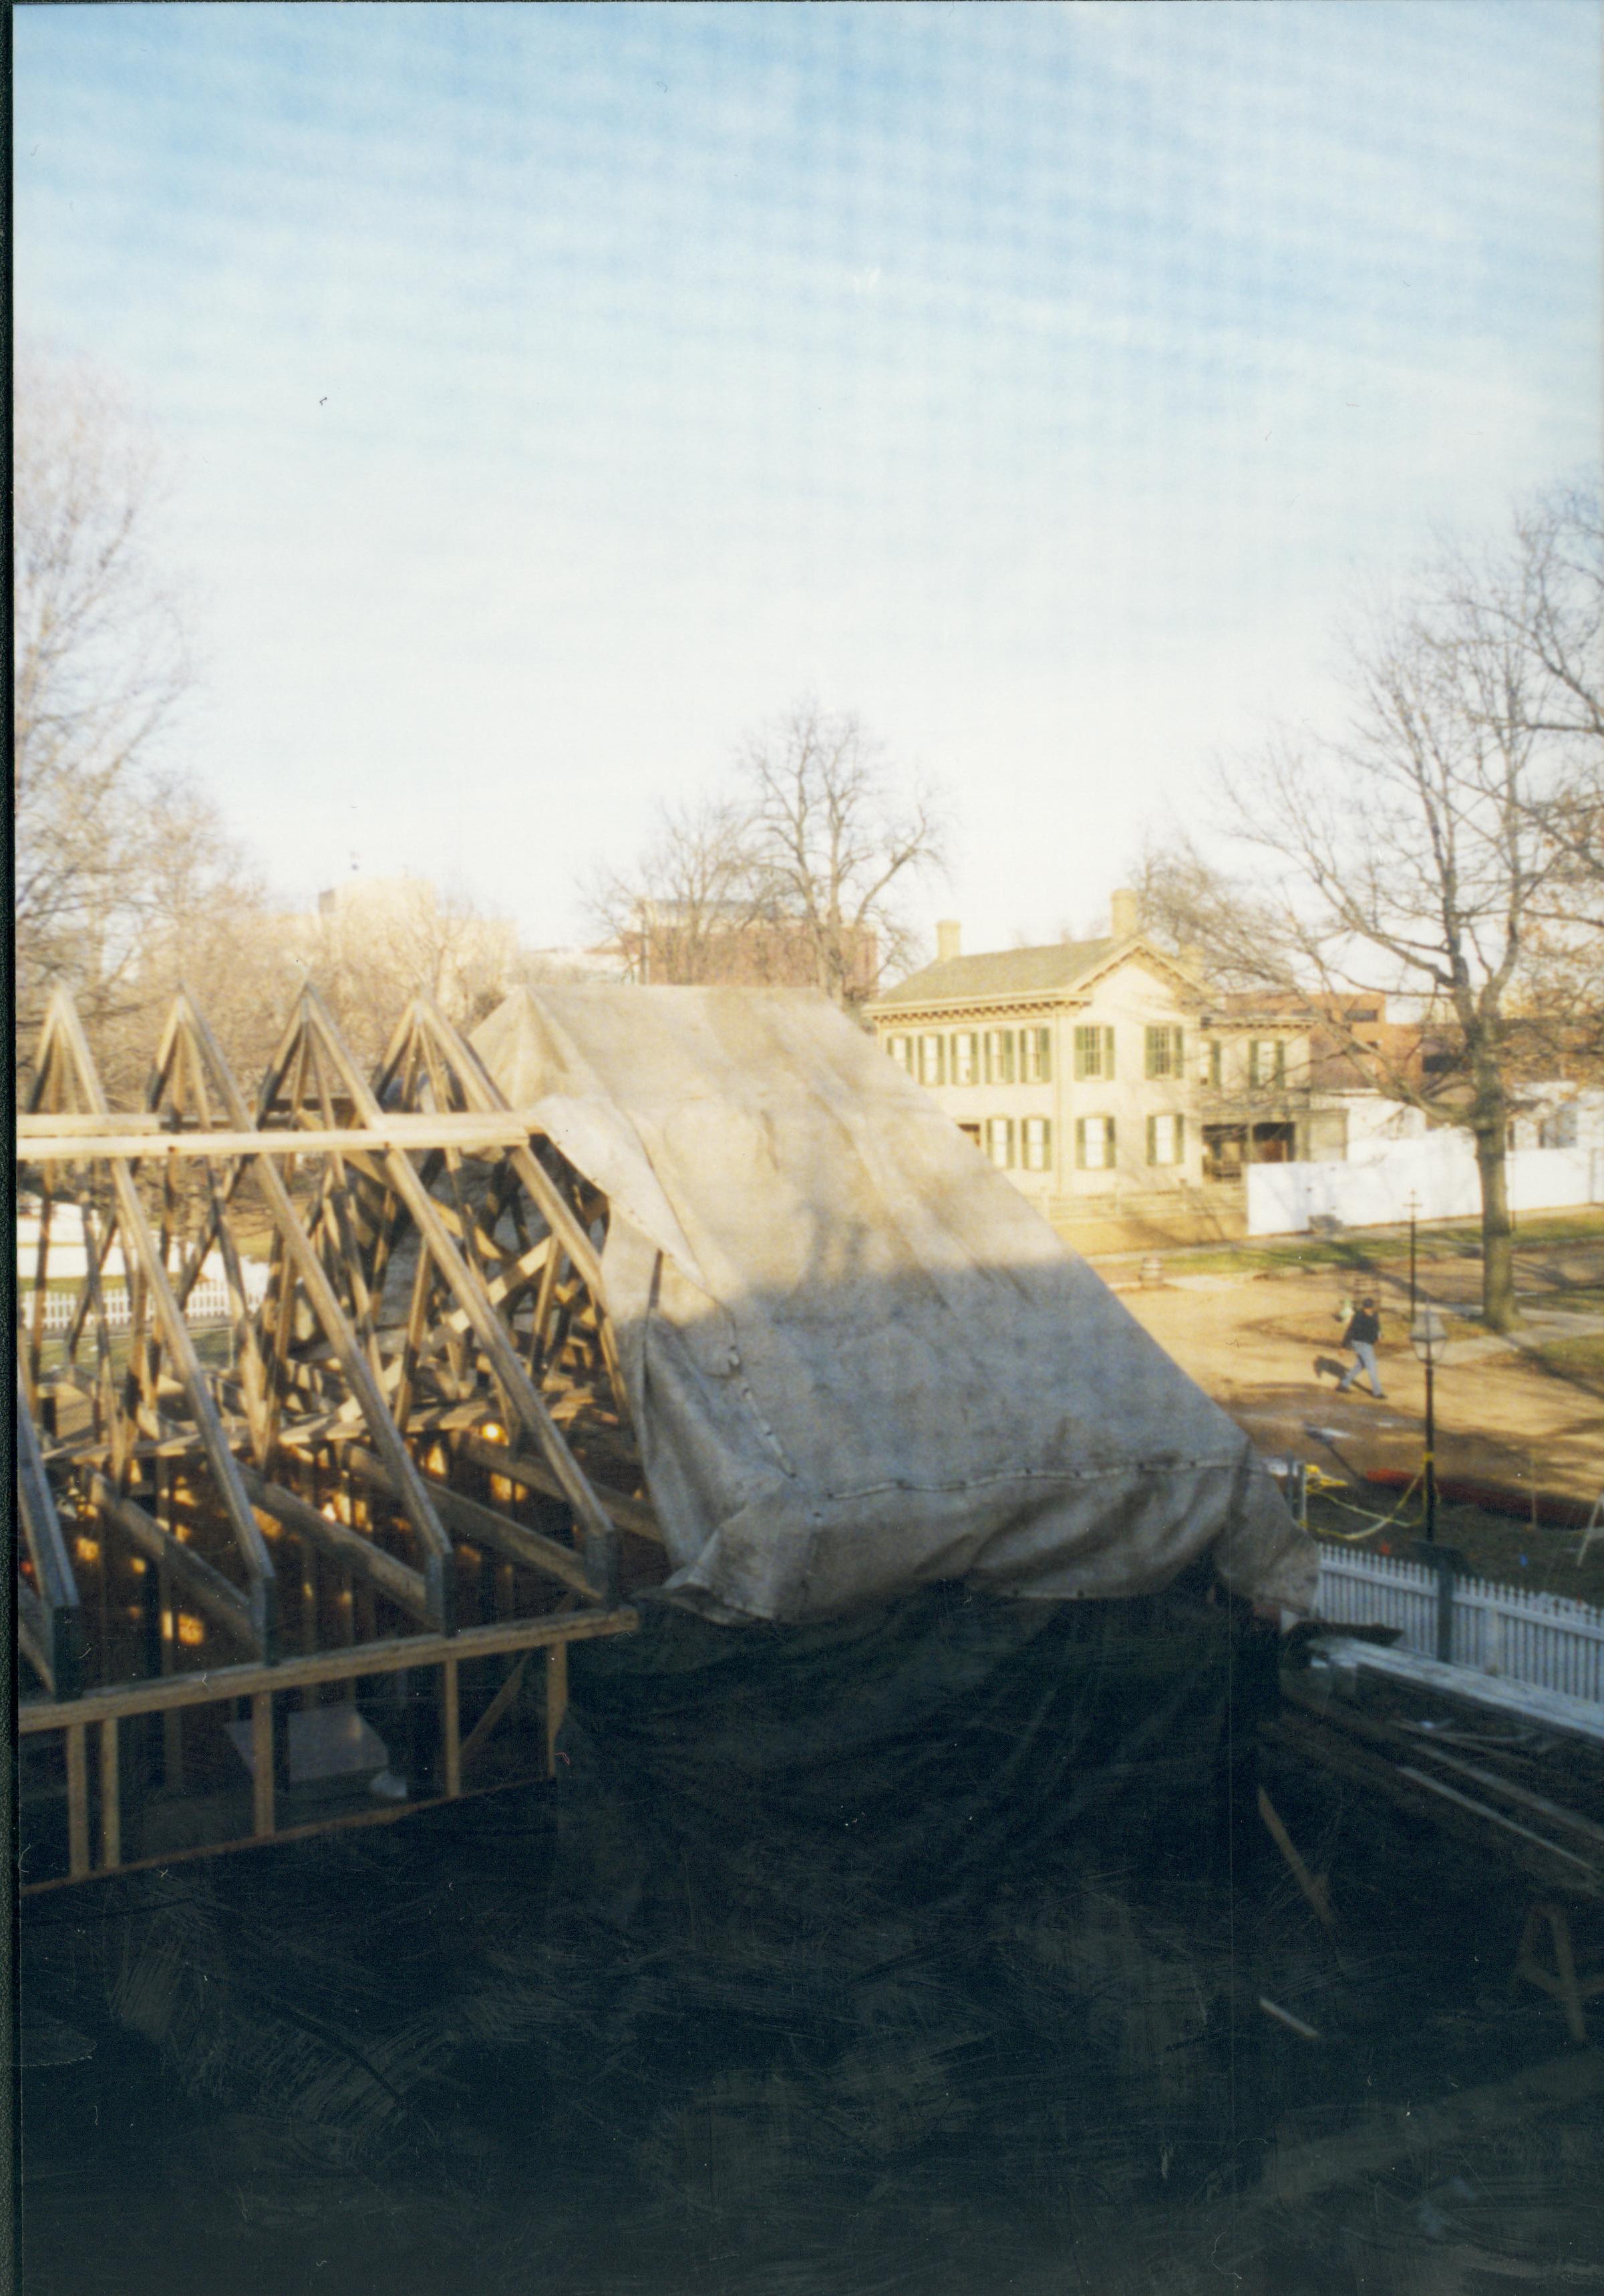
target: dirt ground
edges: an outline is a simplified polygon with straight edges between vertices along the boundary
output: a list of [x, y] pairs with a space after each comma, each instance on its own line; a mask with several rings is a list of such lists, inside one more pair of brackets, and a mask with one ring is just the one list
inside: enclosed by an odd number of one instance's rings
[[[1357, 1289], [1352, 1272], [1323, 1264], [1280, 1272], [1188, 1274], [1179, 1260], [1159, 1285], [1143, 1288], [1128, 1267], [1106, 1271], [1137, 1318], [1197, 1382], [1231, 1412], [1263, 1451], [1290, 1453], [1336, 1472], [1419, 1467], [1424, 1435], [1424, 1371], [1410, 1348], [1407, 1265], [1385, 1266], [1360, 1278], [1379, 1302], [1383, 1327], [1379, 1356], [1385, 1399], [1378, 1402], [1358, 1388], [1338, 1396], [1333, 1367], [1346, 1365], [1337, 1305]], [[1557, 1493], [1591, 1502], [1604, 1489], [1604, 1237], [1531, 1248], [1520, 1253], [1517, 1282], [1525, 1322], [1516, 1347], [1486, 1333], [1469, 1317], [1450, 1316], [1451, 1341], [1436, 1376], [1438, 1472]], [[1473, 1308], [1479, 1293], [1479, 1263], [1470, 1255], [1421, 1265], [1420, 1297], [1444, 1308]], [[1548, 1529], [1541, 1544], [1575, 1555], [1579, 1533]], [[1589, 1564], [1604, 1554], [1603, 1537], [1591, 1550]], [[1595, 1600], [1579, 1583], [1567, 1590]]]

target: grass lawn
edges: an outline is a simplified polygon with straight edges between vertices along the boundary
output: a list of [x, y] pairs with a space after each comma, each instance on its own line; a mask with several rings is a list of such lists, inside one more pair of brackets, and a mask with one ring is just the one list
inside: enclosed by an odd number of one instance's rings
[[[1161, 1249], [1158, 1256], [1191, 1272], [1288, 1272], [1308, 1266], [1367, 1271], [1408, 1262], [1409, 1235], [1406, 1226], [1350, 1231], [1332, 1237], [1316, 1234]], [[1544, 1244], [1604, 1242], [1604, 1206], [1518, 1217], [1514, 1239], [1517, 1250]], [[1421, 1226], [1417, 1232], [1417, 1263], [1479, 1260], [1482, 1252], [1479, 1220]], [[1136, 1259], [1145, 1255], [1125, 1253], [1120, 1259]]]

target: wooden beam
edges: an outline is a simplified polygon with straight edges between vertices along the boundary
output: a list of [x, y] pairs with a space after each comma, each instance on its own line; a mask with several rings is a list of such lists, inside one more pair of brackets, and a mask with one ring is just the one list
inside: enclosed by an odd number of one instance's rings
[[524, 1652], [518, 1660], [462, 1745], [460, 1756], [460, 1770], [465, 1772], [516, 1697], [528, 1666], [528, 1652]]
[[544, 1775], [549, 1780], [556, 1775], [557, 1739], [567, 1710], [568, 1700], [568, 1655], [566, 1644], [556, 1644], [545, 1652], [545, 1689], [544, 1726]]
[[460, 1686], [458, 1660], [448, 1657], [442, 1666], [442, 1725], [445, 1793], [449, 1800], [460, 1795], [462, 1781], [462, 1753], [460, 1735]]
[[68, 1699], [78, 1693], [83, 1667], [80, 1602], [55, 1504], [45, 1473], [37, 1432], [19, 1367], [17, 1379], [15, 1476], [19, 1513], [35, 1580], [34, 1588], [20, 1587], [34, 1600], [20, 1607], [27, 1611], [27, 1629], [36, 1644], [27, 1654], [46, 1679], [53, 1695]]
[[143, 1115], [118, 1113], [73, 1118], [22, 1114], [16, 1119], [16, 1156], [19, 1165], [94, 1161], [109, 1158], [149, 1160], [315, 1156], [336, 1152], [398, 1151], [415, 1153], [450, 1147], [466, 1153], [527, 1147], [530, 1134], [527, 1120], [516, 1115], [385, 1115], [353, 1127], [301, 1127], [258, 1130], [236, 1121], [227, 1128], [173, 1130], [164, 1124], [159, 1111]]
[[436, 1665], [450, 1655], [463, 1664], [478, 1658], [635, 1630], [639, 1615], [629, 1607], [603, 1611], [577, 1611], [543, 1619], [507, 1620], [461, 1630], [454, 1638], [430, 1633], [338, 1648], [301, 1658], [285, 1658], [274, 1666], [239, 1664], [192, 1675], [177, 1675], [89, 1692], [74, 1702], [23, 1702], [17, 1710], [17, 1729], [20, 1735], [34, 1735], [73, 1724], [217, 1702], [220, 1701]]
[[269, 1837], [274, 1832], [275, 1795], [273, 1696], [272, 1690], [258, 1690], [251, 1694], [250, 1733], [252, 1753], [252, 1832], [257, 1839]]
[[[592, 1591], [605, 1603], [616, 1599], [618, 1571], [617, 1535], [523, 1365], [510, 1336], [484, 1294], [482, 1284], [463, 1261], [431, 1196], [405, 1154], [392, 1149], [385, 1159], [390, 1184], [412, 1217], [424, 1245], [470, 1323], [509, 1408], [533, 1438], [562, 1485], [562, 1494], [576, 1513], [591, 1569]], [[302, 1000], [355, 1105], [368, 1121], [382, 1117], [368, 1085], [340, 1040], [315, 989], [307, 987]]]
[[[450, 1543], [393, 1420], [367, 1353], [342, 1308], [314, 1244], [302, 1226], [281, 1176], [265, 1162], [258, 1176], [274, 1222], [332, 1349], [376, 1447], [394, 1480], [397, 1497], [421, 1545], [430, 1609], [428, 1623], [447, 1632], [452, 1623], [454, 1590], [450, 1564]], [[247, 1116], [246, 1105], [221, 1051], [203, 1018], [190, 1006], [191, 1025], [230, 1114], [239, 1122]]]
[[114, 1716], [104, 1718], [100, 1726], [100, 1778], [102, 1828], [102, 1869], [116, 1869], [121, 1863], [119, 1750], [119, 1721]]
[[255, 1505], [293, 1534], [302, 1538], [335, 1563], [359, 1575], [421, 1623], [440, 1628], [436, 1606], [423, 1576], [387, 1553], [372, 1539], [344, 1523], [331, 1521], [301, 1498], [242, 1464], [241, 1477]]
[[[457, 1436], [456, 1448], [473, 1463], [547, 1496], [562, 1499], [565, 1496], [556, 1478], [543, 1463], [467, 1432]], [[593, 1477], [590, 1486], [617, 1529], [662, 1545], [667, 1543], [650, 1504], [599, 1483]]]
[[166, 1570], [206, 1613], [257, 1656], [265, 1656], [248, 1599], [241, 1590], [135, 1502], [119, 1494], [105, 1477], [94, 1472], [87, 1479], [87, 1496], [98, 1513], [120, 1528], [146, 1557]]
[[69, 1872], [72, 1877], [83, 1877], [90, 1871], [89, 1828], [85, 1723], [80, 1720], [69, 1724], [66, 1732], [65, 1757], [69, 1829]]
[[[443, 1518], [464, 1538], [489, 1546], [507, 1559], [556, 1579], [573, 1591], [593, 1600], [594, 1589], [584, 1559], [562, 1544], [430, 1479], [430, 1488]], [[387, 1490], [390, 1483], [381, 1462], [354, 1445], [346, 1447], [340, 1456], [350, 1470], [370, 1484]]]

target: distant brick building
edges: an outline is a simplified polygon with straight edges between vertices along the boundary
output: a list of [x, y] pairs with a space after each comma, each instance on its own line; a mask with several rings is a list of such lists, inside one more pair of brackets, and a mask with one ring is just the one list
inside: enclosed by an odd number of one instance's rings
[[[818, 943], [805, 919], [754, 916], [743, 906], [716, 905], [693, 909], [684, 903], [642, 904], [636, 922], [620, 935], [619, 947], [627, 977], [647, 986], [821, 987]], [[874, 931], [841, 926], [833, 936], [840, 955], [845, 1001], [861, 1006], [872, 996], [879, 981], [879, 942]]]

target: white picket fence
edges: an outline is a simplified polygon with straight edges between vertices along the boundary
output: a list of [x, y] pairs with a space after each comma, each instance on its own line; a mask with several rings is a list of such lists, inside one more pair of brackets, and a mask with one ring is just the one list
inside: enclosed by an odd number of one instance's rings
[[[192, 1327], [229, 1323], [233, 1312], [227, 1283], [223, 1278], [203, 1278], [192, 1287], [185, 1305], [185, 1320]], [[72, 1321], [81, 1296], [78, 1290], [48, 1292], [45, 1296], [43, 1330], [47, 1336], [65, 1332]], [[125, 1286], [105, 1286], [103, 1293], [108, 1326], [114, 1330], [129, 1328], [132, 1314], [130, 1292]], [[242, 1271], [246, 1298], [252, 1310], [259, 1305], [267, 1287], [267, 1267], [251, 1262]], [[19, 1286], [18, 1308], [20, 1320], [30, 1325], [33, 1311], [32, 1296]]]
[[[1585, 1603], [1469, 1578], [1454, 1581], [1452, 1632], [1452, 1661], [1480, 1672], [1604, 1703], [1604, 1612]], [[1404, 1647], [1428, 1657], [1436, 1652], [1437, 1575], [1428, 1564], [1322, 1544], [1318, 1615], [1333, 1623], [1398, 1628]]]

